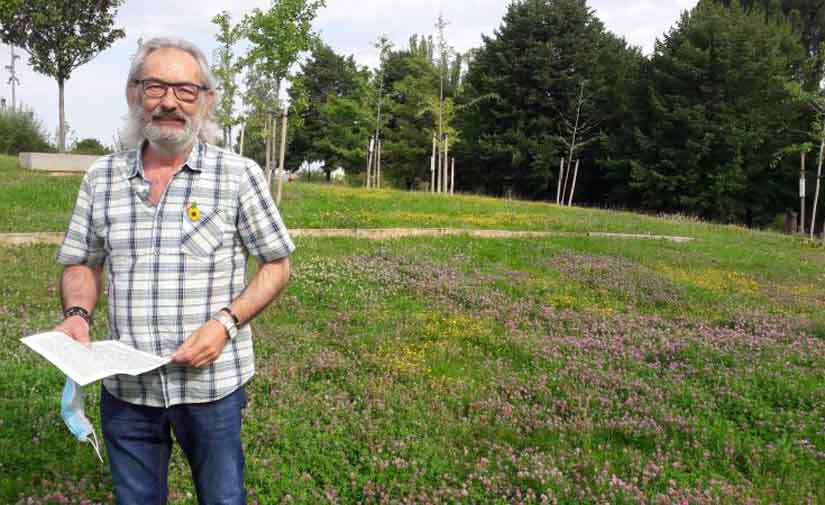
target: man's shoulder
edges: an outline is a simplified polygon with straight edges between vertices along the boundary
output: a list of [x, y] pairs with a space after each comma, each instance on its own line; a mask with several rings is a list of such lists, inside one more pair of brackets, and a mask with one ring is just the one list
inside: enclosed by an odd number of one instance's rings
[[247, 169], [252, 166], [257, 166], [256, 162], [250, 158], [245, 157], [231, 150], [212, 144], [205, 144], [206, 148], [205, 152], [205, 156], [208, 161], [212, 163], [218, 163], [218, 159], [220, 159], [220, 163], [230, 168], [236, 168]]
[[86, 175], [87, 181], [91, 182], [111, 177], [115, 174], [124, 171], [128, 171], [130, 166], [134, 163], [138, 150], [136, 149], [131, 149], [103, 155], [94, 161], [87, 170]]

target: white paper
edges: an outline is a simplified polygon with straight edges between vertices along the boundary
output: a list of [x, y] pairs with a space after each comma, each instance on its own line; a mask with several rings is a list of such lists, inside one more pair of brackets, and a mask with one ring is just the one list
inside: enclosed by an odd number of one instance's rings
[[170, 362], [170, 358], [163, 358], [133, 348], [120, 342], [112, 340], [93, 342], [89, 348], [61, 332], [46, 332], [22, 338], [22, 342], [48, 360], [79, 385], [83, 386], [112, 375], [119, 374], [138, 375], [153, 370]]

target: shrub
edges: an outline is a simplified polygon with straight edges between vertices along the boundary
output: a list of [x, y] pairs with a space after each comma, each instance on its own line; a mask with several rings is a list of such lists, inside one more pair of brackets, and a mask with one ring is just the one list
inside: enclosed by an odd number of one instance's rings
[[107, 148], [95, 138], [86, 138], [74, 144], [71, 153], [73, 154], [104, 155], [111, 152]]
[[22, 152], [52, 152], [56, 150], [48, 143], [46, 133], [40, 120], [35, 117], [32, 109], [21, 109], [17, 110], [3, 109], [0, 112], [0, 153], [16, 155]]

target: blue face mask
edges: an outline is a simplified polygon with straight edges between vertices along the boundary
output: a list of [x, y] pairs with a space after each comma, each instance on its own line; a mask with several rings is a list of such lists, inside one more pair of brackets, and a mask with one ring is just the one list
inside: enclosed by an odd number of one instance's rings
[[103, 462], [95, 432], [90, 422], [84, 413], [84, 394], [82, 389], [72, 379], [68, 378], [63, 390], [61, 402], [61, 415], [65, 423], [73, 435], [81, 442], [89, 442], [93, 447], [100, 461]]

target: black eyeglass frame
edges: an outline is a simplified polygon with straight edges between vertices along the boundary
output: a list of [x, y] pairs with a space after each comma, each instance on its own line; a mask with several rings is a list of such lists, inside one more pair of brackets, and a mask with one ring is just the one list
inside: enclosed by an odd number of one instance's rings
[[[190, 82], [169, 82], [153, 78], [151, 79], [136, 79], [132, 81], [132, 85], [140, 85], [142, 88], [144, 96], [154, 99], [161, 99], [167, 96], [169, 88], [172, 88], [175, 98], [180, 101], [186, 103], [193, 103], [197, 101], [200, 96], [200, 91], [210, 91], [209, 87]], [[179, 94], [179, 86], [191, 86], [197, 90], [193, 99], [182, 98]], [[162, 95], [156, 96], [151, 96], [147, 94], [147, 84], [153, 84], [158, 85], [163, 88], [164, 92]]]

